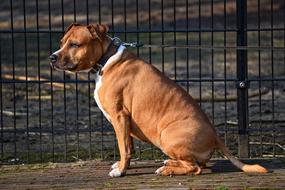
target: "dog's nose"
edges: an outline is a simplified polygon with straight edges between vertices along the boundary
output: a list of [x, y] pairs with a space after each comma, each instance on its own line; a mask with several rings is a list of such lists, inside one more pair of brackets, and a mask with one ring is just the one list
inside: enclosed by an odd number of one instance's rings
[[50, 58], [51, 63], [56, 63], [58, 56], [55, 54], [51, 54], [53, 55], [50, 55], [49, 59]]

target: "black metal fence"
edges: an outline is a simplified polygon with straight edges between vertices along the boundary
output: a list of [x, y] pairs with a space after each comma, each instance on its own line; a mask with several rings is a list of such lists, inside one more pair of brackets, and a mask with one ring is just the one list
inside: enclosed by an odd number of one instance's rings
[[[1, 118], [0, 141], [0, 163], [37, 162], [54, 161], [52, 162], [71, 161], [82, 159], [118, 159], [118, 154], [115, 135], [111, 127], [97, 107], [93, 99], [94, 81], [92, 74], [71, 74], [50, 70], [48, 58], [49, 54], [57, 49], [65, 28], [73, 22], [85, 24], [92, 23], [104, 23], [110, 26], [109, 36], [119, 36], [123, 41], [144, 43], [145, 47], [128, 49], [159, 69], [167, 76], [176, 81], [195, 98], [211, 119], [221, 136], [234, 154], [244, 157], [284, 157], [285, 115], [285, 0], [180, 0], [176, 1], [158, 0], [108, 0], [104, 1], [76, 0], [46, 1], [32, 0], [8, 0], [0, 3], [0, 114]], [[153, 146], [136, 141], [134, 158], [142, 159], [161, 159], [165, 156]]]

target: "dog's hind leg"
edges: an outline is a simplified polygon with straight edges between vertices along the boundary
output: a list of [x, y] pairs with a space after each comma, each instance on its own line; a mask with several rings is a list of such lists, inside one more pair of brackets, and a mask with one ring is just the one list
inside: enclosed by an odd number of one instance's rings
[[[170, 174], [176, 175], [199, 174], [201, 173], [201, 169], [198, 164], [196, 155], [194, 153], [195, 147], [191, 139], [185, 138], [185, 136], [191, 136], [191, 132], [187, 128], [181, 127], [178, 128], [174, 127], [168, 127], [162, 131], [161, 136], [160, 142], [161, 148], [164, 153], [169, 156], [171, 160], [166, 161], [164, 166], [158, 169], [156, 172], [159, 175], [172, 175]], [[183, 124], [183, 122], [175, 124], [174, 126]]]
[[164, 160], [163, 164], [165, 165], [163, 166], [168, 166], [179, 167], [183, 165], [179, 162], [180, 161], [170, 159], [166, 160]]
[[[169, 165], [164, 166], [161, 167], [157, 169], [155, 173], [158, 175], [168, 176], [169, 175], [185, 175], [194, 174], [196, 175], [201, 174], [201, 168], [196, 164], [191, 162], [179, 160], [180, 161], [174, 161], [173, 163], [173, 160], [168, 163], [168, 164]], [[170, 165], [169, 164], [175, 164], [173, 165], [177, 165], [176, 166]]]
[[[184, 165], [180, 162], [182, 161], [169, 159], [168, 160], [164, 160], [164, 163], [163, 161], [164, 166], [167, 166], [180, 167]], [[198, 163], [199, 167], [202, 169], [207, 167], [206, 164], [207, 163]]]

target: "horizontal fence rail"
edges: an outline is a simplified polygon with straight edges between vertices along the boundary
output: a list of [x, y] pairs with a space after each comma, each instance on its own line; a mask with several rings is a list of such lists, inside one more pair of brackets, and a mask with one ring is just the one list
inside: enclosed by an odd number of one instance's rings
[[[12, 0], [1, 2], [0, 36], [0, 163], [64, 162], [86, 159], [119, 160], [119, 154], [116, 138], [111, 124], [106, 120], [93, 99], [93, 92], [96, 84], [94, 75], [81, 73], [73, 74], [51, 70], [48, 58], [51, 53], [58, 49], [60, 40], [66, 28], [73, 22], [84, 24], [99, 23], [108, 24], [110, 37], [119, 37], [123, 42], [130, 43], [128, 49], [147, 62], [153, 65], [192, 95], [209, 117], [220, 135], [233, 153], [240, 157], [285, 157], [285, 151], [285, 119], [285, 1], [265, 0], [205, 0], [179, 0], [175, 1], [157, 0], [121, 0], [93, 1], [87, 0], [31, 1], [23, 0], [15, 1]], [[165, 155], [160, 150], [149, 144], [135, 141], [133, 159], [164, 159]]]

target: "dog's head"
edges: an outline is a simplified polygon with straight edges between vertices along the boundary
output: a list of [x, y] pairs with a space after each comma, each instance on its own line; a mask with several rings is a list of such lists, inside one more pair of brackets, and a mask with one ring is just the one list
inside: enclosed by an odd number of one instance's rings
[[92, 68], [103, 55], [103, 50], [104, 42], [107, 38], [106, 34], [108, 31], [108, 27], [105, 25], [101, 25], [97, 24], [93, 25], [83, 26], [79, 24], [71, 24], [67, 29], [60, 43], [60, 49], [53, 53], [50, 57], [50, 63], [52, 67], [56, 69], [74, 72], [81, 71], [88, 71], [92, 69]]

